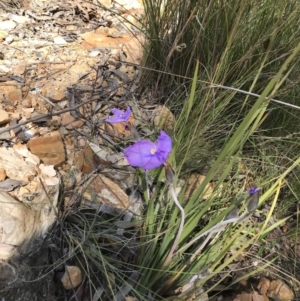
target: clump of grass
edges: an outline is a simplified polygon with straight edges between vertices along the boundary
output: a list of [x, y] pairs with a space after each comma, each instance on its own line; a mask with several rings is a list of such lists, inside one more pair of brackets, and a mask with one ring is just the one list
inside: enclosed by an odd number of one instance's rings
[[[83, 265], [90, 280], [91, 296], [98, 290], [101, 300], [120, 300], [126, 296], [133, 296], [140, 300], [185, 300], [193, 295], [200, 299], [226, 277], [226, 268], [231, 263], [251, 245], [286, 220], [280, 219], [271, 226], [268, 223], [278, 203], [278, 198], [285, 179], [299, 164], [300, 158], [293, 151], [288, 154], [276, 144], [274, 148], [277, 156], [271, 157], [269, 152], [259, 144], [263, 142], [263, 124], [271, 134], [269, 119], [273, 108], [270, 99], [276, 96], [285, 101], [298, 90], [298, 70], [294, 67], [299, 61], [299, 8], [296, 1], [275, 3], [270, 0], [260, 1], [254, 0], [243, 3], [233, 0], [225, 1], [163, 1], [145, 0], [146, 16], [146, 31], [149, 45], [146, 64], [157, 72], [143, 74], [151, 79], [154, 95], [161, 95], [160, 100], [168, 105], [174, 112], [177, 122], [171, 134], [173, 141], [173, 152], [169, 159], [178, 177], [207, 169], [205, 180], [193, 193], [189, 200], [183, 205], [182, 193], [178, 198], [185, 212], [183, 231], [179, 233], [181, 215], [168, 193], [167, 185], [162, 183], [163, 173], [151, 173], [150, 177], [157, 185], [149, 199], [145, 193], [146, 208], [138, 228], [130, 228], [121, 236], [115, 234], [115, 218], [99, 215], [94, 212], [78, 212], [67, 222], [68, 245], [74, 250], [73, 255], [84, 258]], [[244, 220], [218, 228], [223, 219], [239, 207], [239, 217], [249, 211], [244, 192], [249, 186], [247, 178], [243, 181], [237, 181], [240, 171], [236, 161], [246, 161], [253, 170], [255, 183], [263, 188], [258, 207], [268, 200], [270, 209], [263, 220], [252, 227]], [[215, 181], [215, 189], [207, 200], [203, 199], [206, 185], [211, 181]], [[273, 262], [267, 262], [250, 273], [260, 271]], [[215, 276], [224, 271], [225, 275], [217, 281]], [[214, 285], [206, 285], [209, 279], [214, 279]], [[255, 93], [260, 97], [250, 96], [248, 92]], [[146, 85], [140, 88], [148, 89], [149, 80]], [[282, 160], [281, 168], [275, 167]], [[140, 182], [145, 183], [143, 173]], [[237, 89], [247, 92], [241, 94]], [[284, 143], [279, 137], [278, 142]], [[175, 187], [178, 179], [173, 182]]]

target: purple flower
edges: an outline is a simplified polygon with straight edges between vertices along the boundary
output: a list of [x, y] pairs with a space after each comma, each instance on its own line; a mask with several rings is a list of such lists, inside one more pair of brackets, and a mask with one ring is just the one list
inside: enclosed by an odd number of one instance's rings
[[254, 187], [251, 187], [248, 191], [249, 195], [252, 196], [255, 194], [257, 194], [259, 192], [260, 188], [258, 187], [252, 186]]
[[146, 170], [154, 169], [164, 164], [166, 161], [172, 149], [172, 141], [170, 137], [162, 130], [159, 135], [156, 144], [148, 140], [142, 140], [138, 141], [129, 147], [124, 150], [125, 157], [131, 166], [135, 167], [139, 167]]
[[125, 113], [124, 111], [115, 108], [110, 111], [115, 115], [111, 118], [107, 118], [106, 121], [106, 122], [113, 123], [125, 122], [129, 119], [131, 114], [131, 110], [129, 106], [128, 106]]

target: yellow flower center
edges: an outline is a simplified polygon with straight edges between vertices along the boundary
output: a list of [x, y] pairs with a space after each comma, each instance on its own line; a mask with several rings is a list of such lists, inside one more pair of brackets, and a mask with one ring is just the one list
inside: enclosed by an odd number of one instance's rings
[[153, 147], [150, 151], [150, 152], [152, 155], [156, 153], [156, 149], [154, 148]]

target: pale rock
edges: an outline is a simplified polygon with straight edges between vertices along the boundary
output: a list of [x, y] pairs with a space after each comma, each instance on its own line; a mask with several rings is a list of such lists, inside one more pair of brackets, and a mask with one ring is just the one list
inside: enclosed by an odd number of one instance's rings
[[0, 30], [0, 42], [4, 42], [3, 41], [8, 35], [8, 33], [6, 31], [2, 30]]
[[[26, 64], [25, 62], [21, 62], [19, 63], [14, 67], [12, 71], [13, 73], [14, 74], [20, 76], [22, 76], [25, 72], [26, 68]], [[29, 98], [30, 96], [31, 98], [31, 94], [28, 94], [25, 99]]]
[[[89, 201], [93, 203], [103, 203], [113, 208], [125, 210], [130, 208], [129, 198], [127, 194], [114, 182], [108, 178], [103, 175], [99, 174], [100, 175], [94, 175], [86, 182], [86, 187], [82, 188], [83, 196], [85, 198]], [[99, 205], [94, 204], [98, 207]]]
[[61, 280], [62, 283], [65, 289], [68, 290], [72, 289], [78, 286], [82, 281], [82, 274], [80, 269], [76, 266], [70, 266], [66, 265], [66, 270]]
[[59, 185], [60, 181], [59, 182], [59, 178], [55, 177], [48, 177], [50, 178], [46, 178], [44, 181], [47, 186], [54, 186]]
[[17, 25], [14, 21], [10, 20], [8, 20], [0, 22], [0, 30], [10, 31], [10, 30], [14, 29]]
[[25, 161], [28, 162], [29, 162], [35, 165], [36, 166], [38, 166], [40, 164], [40, 160], [38, 156], [35, 155], [28, 151], [27, 157], [26, 157]]
[[22, 200], [25, 201], [30, 201], [26, 205], [10, 196], [8, 193], [0, 191], [0, 238], [1, 244], [6, 244], [15, 247], [10, 249], [5, 247], [0, 249], [0, 260], [9, 260], [11, 257], [19, 255], [18, 251], [24, 256], [35, 251], [36, 245], [34, 242], [44, 238], [46, 233], [56, 220], [56, 211], [52, 207], [56, 208], [59, 194], [59, 185], [47, 187], [46, 188], [41, 186], [31, 194], [24, 194]]
[[12, 43], [14, 41], [14, 37], [10, 35], [6, 37], [5, 40], [3, 44], [7, 45]]
[[21, 16], [11, 13], [10, 13], [7, 15], [9, 19], [19, 24], [23, 24], [28, 23], [31, 21], [30, 18], [29, 18], [25, 16]]
[[6, 178], [6, 173], [4, 168], [0, 168], [0, 181], [4, 181]]
[[7, 73], [11, 71], [11, 68], [5, 65], [0, 65], [0, 73]]
[[48, 177], [52, 177], [56, 176], [56, 172], [53, 165], [48, 165], [40, 164], [39, 167], [41, 171], [42, 175], [44, 175]]
[[114, 2], [119, 6], [121, 10], [125, 9], [124, 10], [138, 9], [142, 9], [142, 1], [140, 2], [136, 0], [115, 0]]
[[97, 57], [100, 53], [100, 51], [98, 50], [93, 50], [89, 52], [89, 56], [92, 57]]
[[65, 152], [64, 147], [61, 136], [60, 136], [59, 132], [52, 132], [50, 136], [39, 137], [31, 139], [27, 144], [27, 146], [31, 151], [32, 153], [36, 155], [41, 159], [44, 164], [57, 166], [65, 161]]
[[9, 114], [4, 110], [0, 109], [0, 124], [4, 124], [9, 122], [10, 121], [9, 116]]
[[107, 8], [111, 8], [110, 7], [112, 3], [112, 0], [102, 0], [99, 2]]
[[57, 45], [63, 46], [67, 44], [67, 42], [64, 38], [60, 36], [57, 36], [53, 38], [54, 43]]
[[27, 157], [28, 151], [29, 153], [27, 146], [25, 144], [21, 144], [19, 143], [14, 145], [13, 144], [13, 149], [19, 154], [24, 157]]

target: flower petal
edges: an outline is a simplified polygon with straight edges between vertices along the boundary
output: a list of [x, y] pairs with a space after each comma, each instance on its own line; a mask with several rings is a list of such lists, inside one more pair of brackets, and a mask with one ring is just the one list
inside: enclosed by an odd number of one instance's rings
[[160, 131], [160, 133], [157, 140], [157, 149], [158, 153], [160, 153], [165, 159], [165, 161], [172, 150], [172, 141], [170, 137], [163, 131]]
[[124, 115], [124, 118], [126, 121], [130, 118], [131, 114], [131, 108], [128, 106]]
[[140, 167], [146, 170], [149, 170], [157, 168], [161, 166], [165, 161], [162, 161], [159, 156], [156, 155], [158, 154], [154, 154], [147, 163], [144, 164]]
[[135, 143], [124, 150], [124, 153], [127, 160], [131, 166], [145, 168], [142, 166], [145, 166], [152, 159], [154, 155], [150, 152], [153, 150], [156, 150], [156, 146], [153, 142], [146, 140], [142, 140]]
[[114, 108], [110, 111], [115, 115], [111, 118], [107, 118], [106, 121], [106, 122], [113, 123], [117, 123], [126, 121], [130, 118], [131, 112], [130, 106], [129, 108], [128, 106], [126, 112], [123, 111], [115, 108]]

